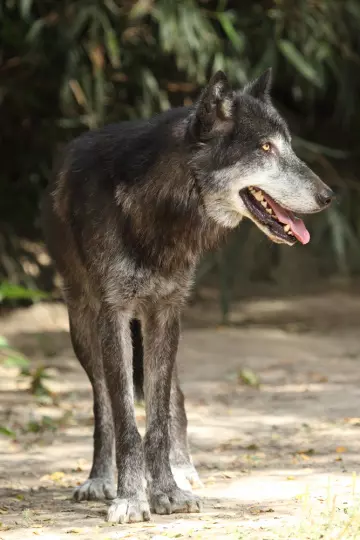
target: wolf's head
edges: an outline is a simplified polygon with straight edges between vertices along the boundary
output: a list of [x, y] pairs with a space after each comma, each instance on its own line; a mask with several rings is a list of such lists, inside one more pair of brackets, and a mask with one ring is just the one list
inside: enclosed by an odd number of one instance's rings
[[333, 198], [333, 192], [295, 154], [291, 146], [291, 137], [286, 123], [273, 106], [269, 95], [271, 83], [271, 71], [269, 70], [239, 92], [232, 91], [224, 73], [218, 72], [206, 87], [195, 106], [189, 120], [188, 134], [195, 143], [192, 163], [207, 214], [218, 223], [227, 227], [235, 227], [244, 216], [249, 218], [268, 236], [275, 242], [292, 245], [298, 240], [305, 245], [311, 238], [303, 222], [294, 213], [304, 214], [317, 212], [327, 207]]

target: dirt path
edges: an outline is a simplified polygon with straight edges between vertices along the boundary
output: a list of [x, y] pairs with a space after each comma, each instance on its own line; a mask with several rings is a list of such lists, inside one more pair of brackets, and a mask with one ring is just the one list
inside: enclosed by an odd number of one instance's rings
[[[335, 293], [331, 296], [284, 301], [250, 302], [234, 315], [234, 320], [247, 319], [247, 326], [239, 328], [196, 327], [197, 310], [189, 311], [180, 350], [181, 375], [187, 399], [190, 440], [194, 460], [205, 487], [198, 492], [204, 499], [204, 512], [199, 515], [154, 516], [151, 523], [126, 526], [110, 526], [104, 521], [107, 506], [103, 503], [72, 503], [71, 496], [72, 488], [85, 480], [90, 466], [92, 447], [92, 407], [89, 385], [79, 365], [74, 359], [67, 333], [67, 318], [62, 306], [39, 305], [27, 310], [19, 311], [0, 321], [0, 333], [36, 361], [47, 363], [51, 378], [44, 383], [54, 392], [55, 404], [37, 399], [27, 392], [28, 379], [18, 376], [18, 369], [0, 366], [0, 424], [16, 432], [16, 438], [0, 436], [0, 538], [26, 540], [37, 536], [45, 540], [68, 539], [72, 535], [82, 540], [186, 538], [222, 539], [360, 538], [360, 520], [357, 514], [349, 519], [358, 489], [356, 475], [360, 465], [360, 299]], [[241, 376], [251, 383], [255, 373], [259, 379], [260, 387], [244, 384]], [[144, 426], [144, 411], [138, 407], [137, 416], [140, 428]]]

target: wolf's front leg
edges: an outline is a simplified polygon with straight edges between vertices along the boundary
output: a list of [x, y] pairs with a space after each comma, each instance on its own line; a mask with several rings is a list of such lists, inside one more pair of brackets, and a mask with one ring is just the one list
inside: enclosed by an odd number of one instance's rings
[[168, 514], [178, 512], [200, 512], [200, 500], [190, 492], [182, 490], [177, 486], [171, 470], [170, 461], [170, 398], [172, 374], [177, 351], [180, 327], [178, 310], [171, 307], [163, 308], [159, 306], [146, 314], [144, 322], [144, 366], [145, 382], [144, 386], [146, 407], [147, 427], [144, 443], [146, 465], [149, 476], [148, 490], [151, 509], [158, 514]]
[[124, 523], [129, 522], [146, 521], [150, 519], [150, 510], [145, 491], [145, 471], [143, 451], [141, 438], [136, 425], [133, 400], [132, 351], [130, 328], [130, 315], [125, 311], [114, 310], [104, 305], [99, 315], [99, 330], [102, 352], [105, 377], [110, 397], [114, 420], [116, 448], [116, 460], [118, 471], [118, 483], [117, 496], [109, 508], [108, 521]]

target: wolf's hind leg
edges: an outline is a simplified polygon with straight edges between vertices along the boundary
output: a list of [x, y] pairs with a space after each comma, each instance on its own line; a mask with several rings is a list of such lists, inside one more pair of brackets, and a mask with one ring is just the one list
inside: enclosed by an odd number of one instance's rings
[[189, 451], [187, 433], [187, 418], [185, 408], [185, 402], [184, 395], [181, 389], [177, 371], [177, 367], [175, 363], [173, 371], [170, 404], [170, 423], [171, 429], [170, 462], [172, 471], [176, 482], [179, 487], [188, 491], [192, 487], [197, 488], [204, 487], [195, 468]]
[[[170, 461], [172, 473], [179, 488], [189, 490], [193, 487], [202, 487], [201, 481], [192, 461], [188, 446], [187, 433], [187, 420], [184, 396], [181, 389], [175, 359], [175, 364], [173, 369], [170, 404]], [[131, 326], [133, 353], [133, 372], [135, 392], [138, 398], [143, 397], [144, 367], [144, 356], [141, 323], [137, 320], [133, 320]]]
[[178, 345], [180, 325], [179, 320], [179, 315], [176, 308], [157, 306], [153, 309], [149, 308], [144, 319], [144, 379], [147, 427], [144, 442], [145, 456], [148, 475], [148, 489], [150, 504], [153, 511], [159, 514], [166, 514], [182, 512], [200, 512], [201, 505], [200, 500], [190, 492], [179, 488], [172, 473], [170, 462], [171, 435], [170, 408], [170, 403], [172, 376]]
[[77, 301], [75, 307], [70, 300], [69, 305], [69, 317], [71, 338], [74, 350], [92, 385], [94, 402], [94, 440], [93, 463], [89, 479], [75, 490], [74, 497], [75, 501], [105, 499], [114, 499], [116, 495], [113, 452], [114, 442], [114, 434], [112, 410], [105, 380], [100, 346], [98, 341], [96, 324], [97, 318], [97, 313], [84, 303]]

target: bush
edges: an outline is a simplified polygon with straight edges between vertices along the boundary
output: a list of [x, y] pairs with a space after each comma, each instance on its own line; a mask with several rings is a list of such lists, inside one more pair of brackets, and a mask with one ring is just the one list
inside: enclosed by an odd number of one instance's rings
[[[225, 70], [234, 84], [241, 85], [271, 64], [274, 69], [274, 95], [278, 105], [289, 120], [294, 132], [297, 151], [337, 189], [341, 196], [341, 204], [315, 220], [315, 232], [311, 250], [317, 261], [316, 272], [351, 274], [359, 270], [358, 242], [360, 222], [358, 218], [359, 184], [353, 173], [358, 164], [360, 72], [360, 3], [356, 0], [264, 0], [260, 1], [164, 0], [4, 0], [0, 11], [1, 69], [0, 116], [1, 126], [0, 213], [4, 227], [3, 252], [8, 238], [15, 234], [39, 238], [37, 219], [39, 196], [49, 176], [54, 154], [62, 143], [81, 131], [112, 121], [149, 116], [170, 106], [191, 103], [212, 72], [220, 68]], [[220, 259], [213, 259], [206, 268], [218, 265], [227, 271], [224, 283], [234, 280], [238, 271], [232, 255], [223, 251]], [[234, 235], [233, 250], [252, 252], [253, 262], [264, 257], [264, 244], [256, 241], [256, 248], [246, 247], [243, 232]], [[262, 278], [274, 279], [283, 250], [272, 245], [265, 274]], [[0, 274], [10, 276], [0, 252]]]

